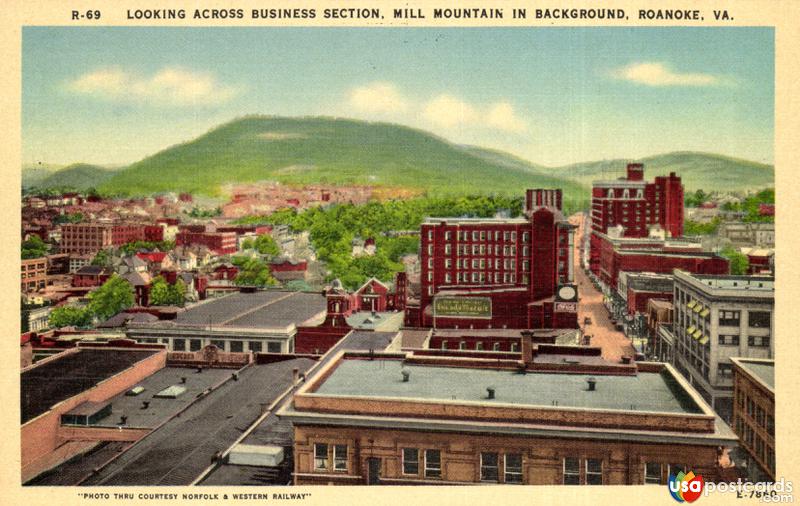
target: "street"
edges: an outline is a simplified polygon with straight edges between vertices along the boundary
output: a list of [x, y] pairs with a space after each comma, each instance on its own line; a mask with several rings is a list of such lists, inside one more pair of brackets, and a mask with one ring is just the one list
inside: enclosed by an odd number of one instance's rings
[[[583, 214], [577, 214], [570, 217], [569, 222], [578, 226], [575, 235], [574, 269], [575, 280], [578, 285], [579, 302], [578, 307], [578, 321], [585, 334], [591, 336], [590, 345], [602, 347], [602, 357], [612, 361], [619, 361], [622, 356], [635, 357], [635, 350], [630, 340], [623, 333], [616, 330], [610, 320], [608, 312], [603, 304], [603, 293], [597, 290], [581, 266], [581, 247], [587, 224]], [[590, 324], [583, 324], [587, 316], [592, 320]]]

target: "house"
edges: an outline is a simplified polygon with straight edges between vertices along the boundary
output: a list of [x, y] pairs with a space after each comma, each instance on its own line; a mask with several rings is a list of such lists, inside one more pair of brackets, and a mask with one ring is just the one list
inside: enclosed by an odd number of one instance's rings
[[77, 287], [92, 287], [99, 286], [106, 282], [113, 272], [108, 267], [96, 265], [87, 265], [82, 267], [73, 275], [72, 286]]

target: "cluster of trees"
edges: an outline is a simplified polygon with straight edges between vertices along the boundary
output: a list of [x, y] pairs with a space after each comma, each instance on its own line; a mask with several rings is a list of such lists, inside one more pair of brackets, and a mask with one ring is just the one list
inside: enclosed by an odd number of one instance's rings
[[230, 261], [240, 269], [234, 281], [237, 286], [248, 286], [263, 287], [278, 286], [279, 282], [272, 275], [269, 267], [265, 260], [261, 258], [254, 258], [243, 256], [234, 256]]
[[709, 223], [702, 223], [687, 219], [684, 223], [684, 235], [688, 236], [705, 235], [711, 235], [716, 233], [722, 220], [718, 217], [714, 217]]
[[74, 213], [68, 213], [59, 215], [54, 218], [53, 222], [54, 224], [77, 223], [83, 221], [84, 215], [79, 212]]
[[181, 279], [177, 279], [174, 284], [169, 284], [163, 276], [157, 276], [151, 283], [149, 298], [152, 305], [165, 306], [182, 306], [185, 301], [186, 284]]
[[42, 257], [48, 254], [49, 248], [48, 244], [43, 241], [38, 235], [32, 235], [29, 239], [22, 242], [21, 247], [21, 257], [23, 260]]
[[280, 249], [275, 240], [269, 234], [263, 234], [253, 238], [245, 239], [242, 243], [242, 249], [253, 249], [263, 255], [272, 256], [276, 256], [280, 254]]
[[727, 203], [723, 205], [723, 210], [732, 211], [744, 212], [743, 222], [774, 222], [774, 216], [762, 216], [759, 211], [760, 204], [775, 204], [775, 193], [773, 188], [769, 188], [761, 191], [744, 199], [741, 203]]
[[219, 216], [223, 213], [220, 207], [212, 209], [202, 209], [197, 207], [193, 207], [187, 214], [193, 218], [211, 218]]
[[50, 326], [56, 328], [67, 326], [86, 327], [90, 325], [95, 321], [103, 321], [134, 305], [134, 289], [126, 280], [114, 274], [100, 287], [88, 295], [89, 303], [84, 307], [72, 306], [65, 306], [52, 310], [49, 319]]
[[141, 251], [146, 251], [151, 252], [156, 250], [161, 251], [171, 251], [175, 246], [175, 240], [171, 241], [135, 241], [124, 244], [118, 248], [120, 252], [126, 255], [131, 255]]
[[[391, 280], [395, 273], [404, 269], [400, 261], [403, 255], [418, 252], [419, 240], [418, 236], [386, 233], [401, 231], [418, 232], [421, 223], [427, 216], [448, 217], [492, 217], [499, 213], [512, 217], [518, 216], [522, 210], [523, 201], [522, 197], [484, 196], [422, 198], [368, 203], [363, 205], [343, 204], [314, 208], [299, 213], [292, 209], [282, 209], [268, 216], [252, 216], [238, 220], [245, 224], [258, 224], [287, 225], [295, 232], [308, 231], [318, 258], [326, 263], [329, 271], [328, 280], [338, 277], [346, 288], [355, 289], [372, 276], [384, 281]], [[371, 238], [375, 238], [377, 251], [373, 256], [352, 257], [352, 243], [355, 238]]]

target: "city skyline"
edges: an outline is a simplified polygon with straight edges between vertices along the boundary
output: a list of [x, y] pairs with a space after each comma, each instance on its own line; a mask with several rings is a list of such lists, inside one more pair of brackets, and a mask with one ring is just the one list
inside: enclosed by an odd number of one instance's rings
[[643, 157], [673, 151], [705, 151], [767, 163], [773, 163], [774, 111], [774, 30], [770, 28], [243, 28], [72, 28], [26, 27], [23, 31], [22, 112], [23, 162], [129, 164], [177, 143], [189, 141], [220, 124], [247, 114], [290, 116], [332, 116], [397, 123], [430, 131], [455, 143], [502, 149], [536, 163], [553, 166], [600, 159]]

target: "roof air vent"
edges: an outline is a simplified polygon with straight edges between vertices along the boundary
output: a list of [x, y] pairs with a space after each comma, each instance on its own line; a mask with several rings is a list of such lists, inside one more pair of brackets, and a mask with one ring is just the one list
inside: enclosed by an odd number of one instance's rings
[[587, 380], [587, 387], [588, 391], [595, 391], [596, 389], [596, 379], [593, 377], [589, 377]]

